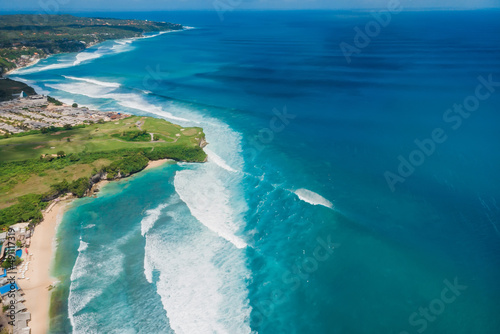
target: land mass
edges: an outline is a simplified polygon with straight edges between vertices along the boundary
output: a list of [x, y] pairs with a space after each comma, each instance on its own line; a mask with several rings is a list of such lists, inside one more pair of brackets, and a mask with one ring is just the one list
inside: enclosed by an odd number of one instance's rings
[[34, 96], [0, 103], [0, 127], [4, 133], [0, 140], [0, 228], [4, 229], [13, 224], [21, 222], [29, 222], [34, 225], [43, 219], [41, 211], [46, 208], [51, 200], [70, 193], [77, 197], [82, 197], [91, 194], [92, 186], [102, 180], [111, 180], [128, 176], [144, 169], [150, 161], [164, 159], [191, 162], [203, 162], [207, 159], [203, 148], [206, 144], [203, 129], [198, 127], [184, 128], [161, 119], [147, 117], [124, 115], [119, 113], [92, 111], [86, 108], [65, 105], [54, 99], [41, 96]]
[[102, 18], [94, 18], [78, 17], [70, 15], [53, 15], [41, 14], [37, 15], [27, 14], [20, 14], [16, 15], [0, 15], [0, 75], [16, 68], [26, 66], [50, 55], [60, 53], [81, 51], [88, 47], [107, 40], [137, 37], [142, 36], [146, 33], [163, 31], [180, 30], [184, 27], [179, 24], [164, 22]]

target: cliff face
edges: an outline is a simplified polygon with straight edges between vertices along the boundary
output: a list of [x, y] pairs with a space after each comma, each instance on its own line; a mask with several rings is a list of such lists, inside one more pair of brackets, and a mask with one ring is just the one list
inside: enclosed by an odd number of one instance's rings
[[19, 94], [22, 92], [26, 93], [29, 96], [37, 94], [34, 89], [24, 83], [16, 81], [6, 78], [0, 78], [0, 101], [4, 101], [11, 100], [17, 97], [12, 94]]
[[203, 148], [208, 145], [208, 142], [207, 142], [205, 137], [203, 136], [200, 140], [199, 145], [202, 149]]

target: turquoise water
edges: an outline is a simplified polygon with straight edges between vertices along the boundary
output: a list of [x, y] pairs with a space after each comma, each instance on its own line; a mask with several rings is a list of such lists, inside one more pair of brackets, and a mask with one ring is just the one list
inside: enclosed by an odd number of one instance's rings
[[[107, 186], [98, 198], [77, 200], [60, 226], [56, 270], [61, 282], [54, 304], [61, 311], [52, 323], [52, 333], [437, 333], [498, 333], [500, 258], [499, 157], [498, 110], [500, 95], [497, 88], [466, 118], [445, 118], [448, 109], [474, 95], [479, 76], [500, 82], [500, 11], [399, 13], [349, 64], [338, 47], [341, 42], [353, 43], [355, 28], [373, 20], [369, 13], [327, 12], [229, 12], [222, 23], [214, 12], [105, 13], [97, 15], [175, 21], [196, 28], [145, 39], [107, 42], [81, 53], [55, 56], [12, 75], [34, 83], [39, 89], [62, 100], [103, 109], [162, 117], [185, 126], [202, 126], [207, 134], [209, 162], [202, 165], [176, 164], [164, 166]], [[436, 129], [441, 129], [440, 141], [414, 170], [392, 189], [384, 175], [398, 172], [399, 158], [415, 161], [416, 140], [427, 143]]]

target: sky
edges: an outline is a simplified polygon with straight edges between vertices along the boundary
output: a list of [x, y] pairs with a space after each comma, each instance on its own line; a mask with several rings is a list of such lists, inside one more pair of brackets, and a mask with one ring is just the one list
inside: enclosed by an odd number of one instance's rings
[[255, 10], [278, 9], [284, 10], [303, 9], [363, 9], [386, 8], [391, 1], [400, 1], [405, 9], [425, 9], [429, 8], [464, 9], [500, 8], [500, 0], [83, 0], [28, 0], [18, 1], [0, 0], [0, 12], [16, 10], [22, 11], [26, 10], [46, 12], [82, 11], [140, 11], [163, 10], [213, 10], [218, 8], [225, 8], [233, 10], [243, 10], [248, 9]]

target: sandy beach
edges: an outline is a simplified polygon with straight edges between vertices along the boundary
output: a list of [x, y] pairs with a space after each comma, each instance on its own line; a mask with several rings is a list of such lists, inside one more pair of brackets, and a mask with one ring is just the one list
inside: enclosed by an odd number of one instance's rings
[[24, 261], [29, 261], [28, 270], [25, 275], [25, 279], [20, 280], [19, 284], [25, 293], [25, 304], [29, 312], [31, 312], [31, 320], [29, 324], [32, 334], [44, 334], [48, 331], [49, 321], [50, 292], [47, 288], [56, 282], [56, 279], [50, 276], [51, 263], [54, 255], [55, 247], [55, 237], [58, 224], [61, 220], [65, 209], [70, 200], [65, 200], [51, 204], [44, 216], [44, 220], [35, 228], [35, 232], [32, 238], [28, 258]]
[[[31, 312], [31, 320], [29, 324], [32, 334], [44, 334], [48, 331], [49, 323], [50, 292], [47, 287], [57, 284], [57, 279], [50, 275], [51, 263], [53, 259], [56, 248], [55, 239], [58, 224], [60, 223], [67, 205], [70, 203], [71, 199], [67, 199], [52, 203], [44, 214], [44, 219], [39, 225], [35, 227], [35, 232], [32, 238], [28, 256], [25, 260], [28, 264], [28, 269], [25, 274], [25, 278], [20, 281], [20, 286], [25, 293], [25, 304], [29, 312]], [[150, 161], [145, 170], [161, 166], [171, 159], [160, 159], [162, 160]], [[96, 188], [100, 189], [111, 181], [103, 180], [96, 184]]]
[[147, 166], [144, 170], [147, 170], [153, 168], [158, 167], [164, 164], [169, 161], [172, 161], [172, 159], [159, 159], [161, 160], [149, 161], [149, 162]]

